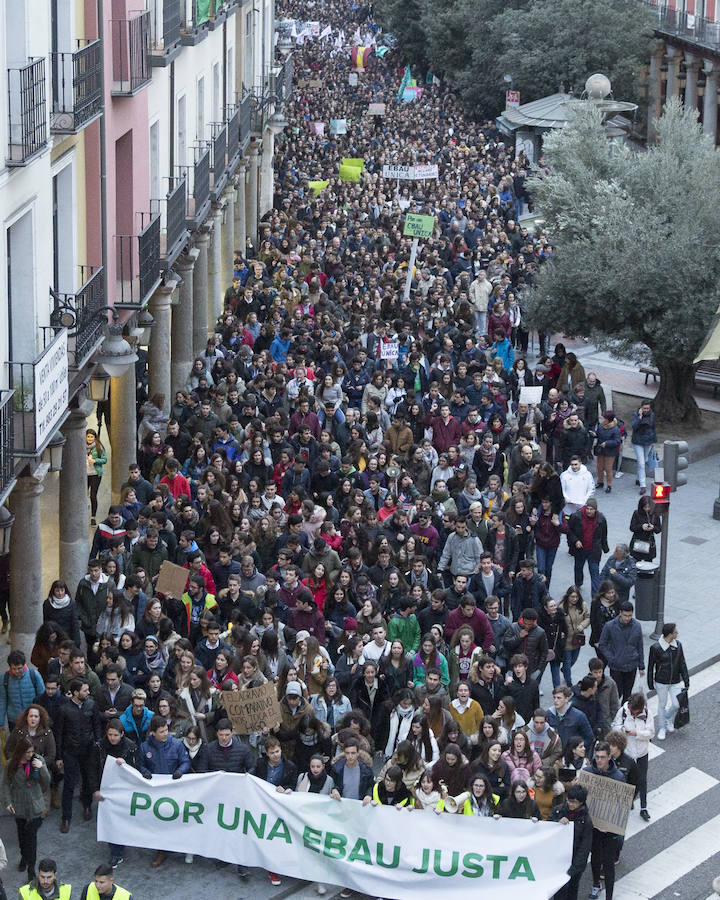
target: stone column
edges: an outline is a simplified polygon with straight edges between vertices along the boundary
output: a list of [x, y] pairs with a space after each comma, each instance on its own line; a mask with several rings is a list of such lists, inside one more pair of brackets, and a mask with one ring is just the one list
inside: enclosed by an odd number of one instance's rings
[[231, 183], [222, 194], [226, 204], [222, 228], [222, 265], [221, 269], [222, 277], [221, 293], [214, 298], [217, 308], [217, 316], [222, 312], [222, 302], [224, 290], [231, 285], [234, 267], [235, 233], [235, 189]]
[[244, 255], [245, 251], [246, 233], [245, 185], [245, 178], [246, 166], [244, 160], [239, 163], [237, 172], [238, 178], [237, 195], [235, 205], [235, 222], [234, 226], [235, 234], [235, 249], [237, 249]]
[[671, 99], [679, 96], [680, 85], [678, 76], [681, 59], [680, 50], [671, 46], [667, 48], [667, 63], [668, 67], [667, 74], [667, 81], [665, 102], [669, 103]]
[[199, 252], [196, 248], [184, 251], [174, 265], [181, 279], [178, 291], [178, 302], [172, 309], [171, 344], [171, 388], [172, 392], [182, 388], [188, 379], [194, 358], [193, 337], [193, 290], [194, 268]]
[[66, 582], [70, 591], [74, 595], [78, 582], [86, 573], [89, 553], [86, 457], [86, 436], [87, 418], [94, 409], [94, 404], [88, 400], [81, 400], [62, 426], [62, 432], [67, 440], [63, 450], [62, 468], [59, 474], [59, 506], [61, 521], [59, 540], [60, 578]]
[[273, 180], [274, 134], [267, 128], [263, 134], [262, 154], [260, 172], [260, 205], [259, 212], [260, 218], [272, 209], [273, 201]]
[[657, 135], [656, 123], [662, 112], [662, 75], [661, 68], [665, 50], [664, 41], [656, 40], [653, 47], [650, 60], [649, 83], [648, 88], [649, 92], [648, 119], [647, 137], [648, 143], [654, 143]]
[[209, 250], [209, 261], [208, 270], [209, 274], [208, 291], [208, 305], [210, 309], [222, 308], [224, 291], [222, 264], [222, 231], [223, 209], [221, 204], [214, 204], [212, 215], [212, 238]]
[[193, 315], [192, 338], [193, 349], [195, 354], [202, 352], [205, 348], [209, 332], [214, 330], [215, 318], [208, 302], [208, 273], [209, 269], [208, 256], [208, 251], [210, 243], [210, 228], [203, 225], [195, 237], [195, 244], [198, 254], [193, 276]]
[[706, 82], [705, 86], [703, 112], [703, 133], [711, 138], [714, 145], [717, 140], [717, 110], [718, 70], [716, 64], [708, 60], [704, 60], [704, 70]]
[[[137, 436], [136, 387], [135, 366], [128, 367], [123, 375], [112, 379], [111, 400], [111, 472], [112, 476], [111, 491], [111, 503], [117, 505], [120, 501], [121, 486], [127, 478], [129, 465], [137, 460]], [[104, 517], [105, 512], [99, 509], [99, 514]]]
[[700, 65], [700, 59], [693, 54], [686, 52], [685, 57], [686, 77], [685, 94], [684, 103], [687, 108], [692, 109], [697, 109], [698, 101], [698, 77]]
[[160, 284], [151, 297], [148, 304], [149, 310], [155, 321], [151, 331], [150, 343], [148, 349], [148, 367], [150, 396], [160, 393], [166, 397], [165, 412], [168, 412], [173, 401], [170, 371], [171, 353], [171, 343], [170, 336], [172, 295], [179, 282], [169, 274], [164, 282]]
[[246, 234], [254, 244], [257, 241], [258, 221], [258, 148], [255, 142], [252, 140], [248, 147], [249, 167], [245, 196], [246, 212]]
[[[42, 544], [40, 496], [43, 491], [43, 481], [48, 465], [39, 467], [32, 476], [24, 475], [19, 478], [9, 498], [9, 504], [15, 516], [10, 542], [10, 591], [9, 610], [11, 631], [10, 640], [12, 649], [24, 651], [28, 663], [35, 640], [35, 632], [42, 623], [42, 604], [46, 595], [48, 586], [42, 584]], [[87, 499], [83, 496], [82, 507], [86, 535], [88, 526], [87, 511]], [[82, 440], [84, 445], [85, 436], [83, 431]], [[83, 450], [83, 465], [86, 456]]]

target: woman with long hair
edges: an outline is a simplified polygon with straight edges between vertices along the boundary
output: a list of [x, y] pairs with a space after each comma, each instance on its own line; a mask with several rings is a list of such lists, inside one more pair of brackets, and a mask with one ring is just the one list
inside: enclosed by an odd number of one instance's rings
[[604, 626], [610, 621], [618, 616], [620, 611], [620, 600], [613, 582], [608, 580], [601, 583], [597, 593], [592, 600], [590, 608], [590, 625], [591, 631], [589, 639], [589, 643], [595, 650], [597, 654], [607, 665], [607, 660], [603, 658], [597, 646]]
[[182, 650], [177, 658], [175, 670], [176, 686], [176, 693], [179, 697], [181, 692], [188, 688], [190, 676], [195, 668], [195, 657], [191, 650]]
[[499, 817], [518, 819], [529, 819], [535, 822], [540, 821], [541, 815], [537, 804], [531, 796], [527, 783], [521, 779], [512, 784], [510, 795], [500, 804]]
[[426, 766], [434, 764], [439, 757], [440, 753], [439, 746], [434, 734], [430, 728], [427, 716], [420, 712], [416, 712], [412, 720], [410, 733], [407, 738], [418, 753]]
[[524, 720], [516, 711], [514, 698], [509, 695], [505, 695], [499, 700], [497, 708], [493, 716], [498, 721], [499, 735], [499, 739], [502, 743], [506, 750], [510, 745], [513, 733], [519, 728], [526, 724]]
[[485, 776], [490, 783], [493, 792], [502, 800], [507, 797], [510, 786], [510, 774], [508, 766], [502, 758], [503, 749], [500, 741], [495, 740], [488, 743], [475, 764], [475, 771]]
[[[139, 638], [143, 639], [148, 636], [157, 635], [159, 622], [163, 615], [162, 608], [162, 601], [154, 596], [153, 598], [148, 599], [142, 616], [134, 629]], [[132, 629], [123, 629], [126, 630], [134, 630]]]
[[91, 525], [96, 525], [96, 519], [98, 503], [98, 492], [103, 473], [104, 466], [107, 462], [107, 453], [95, 430], [86, 429], [86, 463], [87, 479], [91, 509]]
[[41, 825], [46, 806], [44, 792], [50, 787], [50, 775], [44, 759], [36, 753], [32, 742], [26, 738], [19, 738], [3, 771], [0, 786], [0, 796], [2, 804], [15, 819], [21, 856], [19, 870], [26, 868], [29, 882], [35, 877], [35, 868], [37, 852], [37, 833]]
[[441, 682], [448, 687], [450, 679], [447, 660], [437, 651], [435, 638], [430, 632], [423, 636], [420, 647], [412, 662], [414, 684], [418, 686], [425, 683], [426, 672], [428, 668], [435, 667], [441, 671]]
[[520, 780], [527, 782], [540, 769], [542, 764], [539, 755], [532, 749], [527, 733], [518, 730], [513, 736], [510, 748], [503, 753], [502, 757], [510, 769], [511, 783]]
[[406, 652], [402, 641], [396, 637], [391, 643], [390, 653], [382, 657], [380, 664], [380, 678], [386, 681], [390, 690], [393, 694], [397, 691], [413, 687], [414, 685], [412, 667], [407, 661]]
[[251, 531], [256, 547], [256, 551], [260, 559], [259, 570], [265, 572], [275, 564], [279, 547], [278, 527], [272, 517], [268, 515], [264, 515], [255, 521]]
[[62, 631], [79, 646], [80, 642], [80, 628], [75, 603], [66, 583], [60, 579], [52, 582], [47, 598], [43, 604], [43, 622], [53, 621], [58, 629]]
[[222, 690], [224, 683], [229, 680], [238, 684], [238, 676], [233, 670], [234, 656], [231, 650], [221, 648], [216, 655], [214, 667], [207, 672], [211, 685], [217, 689]]
[[38, 670], [44, 679], [47, 675], [48, 665], [51, 660], [58, 656], [60, 644], [68, 637], [54, 621], [46, 621], [38, 628], [31, 654], [30, 661]]
[[[47, 710], [39, 704], [32, 703], [22, 712], [15, 722], [15, 726], [9, 735], [5, 747], [5, 754], [7, 758], [11, 757], [18, 742], [23, 739], [30, 741], [36, 754], [44, 759], [49, 770], [53, 769], [56, 757], [56, 744]], [[54, 804], [59, 808], [60, 802], [59, 792], [54, 787], [52, 792]], [[49, 798], [45, 790], [46, 800], [46, 810], [50, 808]]]
[[585, 632], [590, 623], [590, 613], [586, 603], [582, 596], [581, 589], [576, 585], [570, 585], [566, 591], [560, 603], [561, 610], [565, 617], [567, 634], [563, 656], [562, 670], [565, 681], [568, 686], [572, 686], [572, 667], [577, 661], [582, 647], [586, 642]]
[[100, 615], [97, 624], [97, 633], [111, 633], [116, 641], [124, 631], [135, 631], [135, 618], [132, 605], [126, 598], [122, 590], [108, 591], [106, 607]]
[[218, 712], [221, 708], [220, 692], [212, 686], [205, 670], [200, 666], [195, 666], [189, 676], [187, 684], [178, 694], [179, 702], [183, 704], [192, 723], [198, 726], [204, 740], [208, 742], [215, 739], [215, 723], [218, 718]]
[[334, 731], [336, 724], [353, 708], [349, 699], [342, 691], [338, 679], [334, 676], [329, 676], [326, 681], [321, 692], [311, 696], [311, 704], [318, 720], [326, 723]]

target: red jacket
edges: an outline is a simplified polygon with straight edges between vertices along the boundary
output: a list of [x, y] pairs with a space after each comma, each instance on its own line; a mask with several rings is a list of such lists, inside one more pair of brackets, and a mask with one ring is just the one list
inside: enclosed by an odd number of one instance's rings
[[438, 453], [446, 452], [450, 446], [459, 444], [463, 435], [462, 424], [460, 420], [451, 415], [446, 425], [440, 416], [432, 418], [433, 446]]
[[[209, 568], [203, 562], [198, 573], [203, 579], [205, 584], [206, 590], [209, 594], [216, 595], [216, 586], [212, 575]], [[182, 568], [189, 569], [189, 566], [186, 562]]]
[[472, 616], [468, 618], [463, 615], [461, 606], [449, 613], [445, 625], [445, 638], [450, 640], [455, 631], [462, 625], [468, 625], [473, 629], [476, 644], [482, 647], [483, 651], [487, 651], [494, 642], [494, 635], [486, 613], [476, 608]]
[[290, 611], [288, 618], [288, 625], [297, 631], [305, 630], [317, 639], [319, 644], [325, 646], [325, 620], [323, 614], [317, 609], [307, 612], [295, 608]]
[[186, 495], [189, 499], [192, 495], [190, 485], [185, 476], [178, 472], [173, 480], [166, 475], [160, 479], [160, 484], [166, 484], [175, 501], [182, 494]]

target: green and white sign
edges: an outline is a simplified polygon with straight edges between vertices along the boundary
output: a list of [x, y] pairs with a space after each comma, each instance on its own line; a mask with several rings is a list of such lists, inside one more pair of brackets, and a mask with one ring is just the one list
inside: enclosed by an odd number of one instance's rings
[[487, 897], [515, 900], [550, 898], [565, 883], [572, 856], [573, 825], [505, 819], [499, 820], [374, 806], [307, 793], [279, 794], [274, 786], [251, 776], [217, 772], [183, 777], [175, 782], [170, 776], [155, 776], [149, 781], [125, 764], [108, 757], [103, 775], [98, 813], [97, 840], [181, 853], [192, 853], [237, 864], [256, 867], [307, 880], [342, 885], [370, 895], [407, 900], [437, 900], [439, 894], [451, 900]]
[[434, 217], [415, 214], [407, 214], [406, 216], [403, 234], [407, 236], [422, 238], [431, 238], [433, 233], [435, 224]]

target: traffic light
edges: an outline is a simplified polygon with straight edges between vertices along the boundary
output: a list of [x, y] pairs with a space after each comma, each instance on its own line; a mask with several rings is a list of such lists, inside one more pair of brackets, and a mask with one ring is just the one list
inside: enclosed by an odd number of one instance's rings
[[683, 441], [664, 441], [664, 450], [663, 467], [664, 479], [670, 486], [670, 491], [676, 491], [678, 487], [687, 484], [687, 476], [680, 473], [688, 467], [689, 463], [687, 457], [679, 455], [688, 453], [689, 449], [687, 442]]
[[669, 504], [670, 500], [670, 485], [666, 483], [654, 483], [652, 487], [652, 498], [657, 505]]

